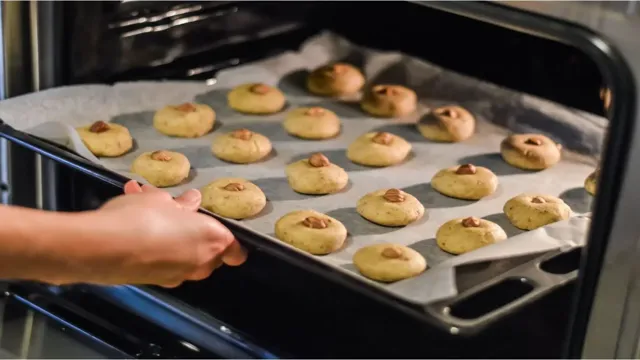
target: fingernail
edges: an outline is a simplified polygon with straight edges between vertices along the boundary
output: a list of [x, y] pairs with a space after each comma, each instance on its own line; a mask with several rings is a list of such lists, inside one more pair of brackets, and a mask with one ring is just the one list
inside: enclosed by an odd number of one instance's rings
[[185, 202], [187, 202], [191, 204], [199, 203], [201, 200], [201, 193], [196, 189], [191, 189], [184, 193], [182, 197], [183, 198]]

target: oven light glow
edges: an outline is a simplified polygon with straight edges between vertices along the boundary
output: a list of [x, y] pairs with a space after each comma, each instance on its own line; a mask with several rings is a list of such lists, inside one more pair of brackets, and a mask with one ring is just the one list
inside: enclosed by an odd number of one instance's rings
[[192, 344], [188, 342], [184, 341], [180, 341], [181, 344], [187, 348], [193, 351], [198, 352], [200, 351], [199, 348]]

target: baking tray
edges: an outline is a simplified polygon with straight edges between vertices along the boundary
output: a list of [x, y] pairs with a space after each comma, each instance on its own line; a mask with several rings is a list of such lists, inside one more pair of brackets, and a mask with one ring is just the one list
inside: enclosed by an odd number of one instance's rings
[[[446, 198], [432, 191], [428, 185], [428, 181], [416, 182], [410, 178], [421, 176], [428, 180], [435, 170], [462, 161], [488, 166], [498, 173], [502, 180], [508, 175], [516, 175], [522, 178], [533, 177], [527, 180], [536, 180], [535, 174], [520, 172], [507, 166], [495, 155], [495, 146], [505, 133], [485, 119], [486, 109], [482, 109], [487, 100], [504, 106], [505, 98], [495, 94], [507, 94], [506, 101], [512, 102], [516, 99], [514, 95], [501, 89], [488, 87], [474, 87], [475, 93], [469, 94], [467, 86], [467, 94], [455, 93], [459, 89], [448, 90], [449, 95], [454, 92], [455, 102], [470, 108], [474, 112], [481, 122], [480, 130], [474, 141], [463, 144], [438, 144], [428, 143], [418, 136], [412, 125], [407, 125], [401, 121], [396, 123], [384, 120], [367, 119], [361, 112], [350, 105], [345, 106], [331, 102], [315, 100], [300, 88], [300, 81], [304, 74], [304, 66], [319, 65], [301, 61], [313, 54], [319, 42], [325, 42], [324, 50], [325, 54], [327, 46], [333, 46], [334, 57], [347, 47], [343, 40], [326, 34], [317, 39], [310, 41], [306, 46], [307, 53], [303, 50], [300, 57], [296, 58], [295, 54], [287, 54], [279, 58], [270, 59], [254, 66], [253, 73], [245, 68], [233, 73], [220, 73], [218, 87], [211, 89], [200, 88], [201, 85], [181, 84], [123, 84], [119, 89], [116, 84], [117, 96], [128, 95], [127, 100], [134, 104], [144, 103], [144, 107], [150, 105], [150, 101], [131, 101], [130, 96], [135, 93], [146, 93], [160, 103], [153, 104], [152, 108], [175, 102], [181, 97], [175, 94], [180, 92], [184, 97], [197, 92], [196, 101], [209, 103], [217, 110], [224, 132], [239, 127], [247, 127], [270, 136], [278, 152], [276, 157], [258, 166], [254, 165], [248, 167], [228, 166], [222, 163], [220, 167], [213, 166], [214, 172], [209, 176], [204, 176], [203, 166], [195, 165], [199, 177], [206, 183], [214, 177], [233, 175], [247, 177], [260, 185], [267, 194], [273, 208], [269, 209], [274, 214], [263, 214], [262, 221], [272, 226], [274, 219], [297, 207], [310, 207], [303, 203], [311, 198], [295, 194], [289, 189], [282, 189], [286, 183], [281, 174], [273, 186], [261, 181], [270, 168], [282, 169], [286, 162], [298, 158], [304, 153], [344, 147], [356, 136], [366, 131], [368, 126], [371, 130], [387, 130], [402, 136], [415, 143], [411, 177], [400, 171], [401, 167], [372, 170], [354, 166], [347, 162], [335, 161], [344, 151], [328, 154], [331, 159], [348, 169], [352, 178], [351, 188], [346, 192], [351, 192], [351, 203], [355, 204], [355, 200], [365, 193], [385, 186], [397, 186], [404, 181], [407, 187], [418, 186], [412, 190], [407, 189], [426, 203], [430, 218], [424, 220], [431, 223], [429, 228], [420, 230], [415, 226], [406, 227], [414, 234], [419, 232], [434, 233], [439, 225], [450, 218], [471, 215], [481, 216], [486, 215], [491, 219], [501, 224], [512, 235], [515, 230], [500, 217], [501, 205], [510, 197], [517, 194], [520, 190], [512, 194], [505, 194], [504, 188], [499, 190], [499, 194], [492, 199], [495, 203], [486, 214], [487, 204], [483, 204], [483, 210], [477, 209], [472, 213], [462, 213], [448, 210], [452, 206], [468, 207], [470, 202], [461, 202]], [[430, 314], [453, 333], [458, 333], [477, 329], [518, 306], [549, 291], [554, 287], [568, 281], [576, 275], [572, 271], [567, 274], [555, 275], [539, 270], [540, 263], [557, 254], [580, 244], [572, 239], [564, 244], [552, 244], [548, 247], [535, 247], [526, 251], [517, 251], [506, 254], [487, 254], [487, 248], [474, 252], [476, 254], [486, 253], [482, 256], [460, 256], [452, 260], [459, 263], [449, 267], [450, 271], [469, 272], [465, 275], [458, 274], [459, 278], [466, 278], [466, 285], [457, 284], [456, 294], [450, 294], [443, 300], [430, 296], [426, 302], [423, 293], [424, 287], [415, 286], [424, 279], [416, 278], [390, 285], [382, 285], [369, 281], [354, 273], [353, 268], [349, 268], [349, 261], [342, 260], [342, 264], [331, 263], [331, 256], [320, 258], [324, 261], [323, 272], [331, 268], [331, 272], [353, 285], [353, 279], [362, 282], [357, 286], [370, 292], [387, 292], [378, 296], [395, 303], [400, 299], [408, 309], [421, 309]], [[286, 135], [279, 124], [282, 118], [282, 114], [266, 118], [246, 117], [225, 110], [224, 97], [229, 86], [246, 81], [262, 81], [279, 85], [289, 97], [289, 106], [313, 103], [333, 109], [343, 118], [343, 134], [333, 142], [317, 142], [313, 143], [298, 141]], [[517, 108], [520, 112], [524, 108], [529, 111], [529, 116], [523, 119], [529, 121], [528, 126], [539, 125], [530, 122], [537, 121], [547, 125], [564, 125], [564, 132], [555, 136], [571, 149], [577, 149], [592, 155], [594, 151], [600, 150], [596, 133], [596, 142], [591, 138], [581, 141], [572, 140], [572, 132], [578, 131], [578, 123], [585, 115], [567, 116], [572, 113], [562, 109], [558, 112], [557, 108], [530, 98], [518, 98], [517, 104], [511, 104], [511, 108]], [[516, 289], [521, 295], [504, 306], [470, 318], [466, 315], [460, 317], [456, 315], [455, 304], [470, 298], [492, 285], [505, 288]], [[127, 106], [122, 106], [113, 113], [119, 113], [120, 117], [116, 116], [113, 121], [122, 122], [128, 121], [128, 125], [136, 139], [138, 147], [134, 153], [127, 155], [133, 158], [137, 153], [155, 148], [161, 143], [164, 149], [170, 141], [157, 135], [153, 138], [154, 131], [149, 132], [149, 120], [152, 112], [131, 112], [123, 115], [122, 108]], [[424, 65], [419, 63], [414, 59], [407, 58], [397, 54], [372, 54], [371, 50], [361, 49], [357, 54], [366, 54], [371, 62], [378, 61], [378, 67], [382, 66], [383, 70], [391, 70], [396, 72], [409, 69], [425, 70]], [[331, 209], [325, 209], [317, 202], [322, 198], [314, 198], [314, 208], [322, 211], [326, 211], [342, 220], [350, 231], [370, 232], [374, 231], [381, 232], [372, 235], [379, 237], [378, 241], [387, 241], [392, 234], [390, 230], [366, 223], [349, 209], [341, 217], [331, 213]], [[591, 165], [579, 161], [580, 157], [573, 157], [575, 162], [565, 162], [564, 166], [554, 168], [558, 173], [566, 176], [567, 168], [572, 175], [576, 188], [580, 187], [582, 181], [591, 170]], [[425, 274], [434, 275], [434, 269], [438, 269], [438, 262], [446, 262], [451, 260], [443, 257], [444, 253], [440, 251], [431, 239], [417, 249], [424, 254], [434, 267]], [[428, 89], [435, 91], [447, 85], [452, 85], [449, 79], [456, 78], [456, 74], [451, 74], [445, 79], [441, 78], [442, 70], [432, 67], [426, 69], [427, 79], [431, 83]], [[125, 178], [117, 176], [110, 171], [101, 169], [100, 176], [103, 180], [107, 180], [119, 187]], [[424, 93], [418, 93], [423, 101], [426, 96], [430, 106], [452, 101], [447, 99], [430, 96]], [[556, 184], [545, 182], [547, 184], [536, 184], [534, 191], [544, 187], [544, 192], [555, 194], [558, 190]], [[554, 231], [540, 230], [517, 236], [523, 241], [528, 237], [543, 236]], [[466, 156], [451, 157], [451, 146], [467, 147]], [[287, 256], [297, 253], [296, 257], [307, 264], [309, 256], [288, 247]], [[541, 115], [545, 115], [543, 110], [555, 112], [558, 117], [569, 121], [559, 122], [555, 119], [544, 119]], [[84, 165], [91, 165], [87, 168], [83, 166], [89, 173], [96, 174], [96, 158], [89, 162], [83, 160]], [[581, 229], [586, 230], [585, 217], [577, 215], [569, 221], [578, 222]], [[264, 226], [257, 232], [244, 228], [243, 232], [251, 233], [250, 237], [261, 237], [260, 233], [268, 233]], [[118, 167], [119, 163], [105, 161], [103, 164], [110, 168], [126, 173], [126, 169]], [[276, 241], [274, 248], [271, 243], [268, 247], [281, 254], [287, 246]], [[352, 250], [342, 253], [349, 259], [356, 247], [353, 243], [357, 235], [351, 237], [352, 243], [346, 249]], [[485, 100], [468, 103], [469, 96], [484, 95]], [[195, 153], [186, 153], [194, 163], [194, 159], [206, 159], [198, 154], [197, 145]], [[403, 236], [403, 240], [397, 242], [407, 241], [407, 233], [401, 234], [404, 229], [394, 229], [395, 236]], [[5, 126], [3, 133], [12, 132], [14, 141], [18, 139], [16, 132]], [[329, 199], [324, 206], [332, 206], [336, 210], [337, 201]], [[440, 159], [440, 162], [420, 163], [419, 159]], [[393, 66], [385, 67], [381, 59], [391, 59]], [[297, 71], [291, 72], [291, 66], [282, 66], [283, 62], [298, 66]], [[488, 264], [485, 268], [462, 265], [472, 265], [479, 262]], [[261, 227], [251, 223], [262, 218], [258, 218], [245, 223], [251, 228]], [[33, 142], [23, 140], [32, 138], [25, 134], [20, 134], [24, 144]], [[446, 214], [441, 214], [439, 219], [437, 208], [447, 208]], [[225, 223], [233, 223], [235, 230], [239, 232], [238, 222], [225, 220]], [[538, 109], [528, 109], [522, 104], [538, 105]], [[278, 200], [287, 204], [286, 208], [278, 209]], [[311, 56], [317, 61], [326, 61], [323, 56]], [[254, 75], [257, 68], [263, 71], [262, 77]], [[156, 88], [161, 85], [165, 85], [163, 90], [150, 90], [152, 86]], [[283, 194], [287, 196], [294, 196], [302, 198], [282, 199]], [[555, 128], [548, 128], [540, 131], [552, 133]], [[509, 181], [505, 182], [508, 189], [516, 189], [517, 185], [508, 186]], [[588, 198], [578, 196], [569, 200], [583, 200]], [[204, 138], [196, 141], [203, 141], [207, 146], [210, 139]], [[580, 133], [595, 137], [588, 130]], [[251, 175], [246, 172], [259, 172], [261, 176]], [[360, 247], [371, 239], [360, 240]], [[349, 55], [353, 56], [353, 47], [349, 45]], [[408, 79], [392, 81], [406, 84]], [[211, 162], [211, 156], [207, 153], [206, 162]], [[409, 239], [408, 245], [412, 245], [417, 241]], [[395, 173], [402, 173], [400, 178], [392, 176]], [[279, 143], [286, 143], [287, 147], [278, 147]], [[553, 225], [560, 228], [560, 232], [565, 224]], [[528, 121], [519, 121], [518, 125], [527, 124]], [[186, 185], [190, 187], [196, 185], [193, 181]], [[442, 147], [439, 152], [433, 150], [438, 146]], [[485, 262], [506, 257], [509, 259]], [[281, 149], [292, 149], [291, 154]], [[169, 91], [161, 91], [168, 89], [167, 85], [174, 89]], [[354, 194], [356, 185], [360, 192]], [[431, 277], [432, 281], [438, 281], [437, 277]], [[322, 147], [311, 150], [314, 145]], [[510, 127], [508, 116], [506, 127]], [[590, 118], [592, 125], [597, 122]], [[285, 160], [281, 165], [276, 161]], [[162, 92], [165, 96], [155, 96]], [[85, 154], [87, 158], [91, 158], [91, 154]], [[423, 222], [416, 226], [426, 226]], [[369, 172], [368, 176], [358, 177]], [[301, 203], [291, 207], [297, 201]], [[422, 281], [422, 285], [431, 283]], [[467, 83], [469, 79], [461, 79]], [[294, 145], [297, 141], [299, 149]], [[579, 190], [571, 189], [574, 193]], [[46, 131], [44, 136], [50, 135]], [[406, 168], [409, 164], [402, 164]], [[550, 254], [547, 250], [554, 250]], [[549, 176], [548, 170], [545, 179]], [[179, 192], [179, 188], [173, 192]], [[345, 205], [344, 201], [339, 205]], [[275, 167], [273, 161], [277, 162]], [[432, 167], [427, 171], [428, 166]]]

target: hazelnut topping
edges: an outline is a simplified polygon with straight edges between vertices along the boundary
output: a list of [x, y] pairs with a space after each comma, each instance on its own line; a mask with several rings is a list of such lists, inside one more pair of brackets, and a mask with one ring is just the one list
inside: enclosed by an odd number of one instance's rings
[[539, 203], [539, 204], [547, 202], [542, 197], [536, 196], [532, 198], [531, 202], [534, 203]]
[[110, 128], [108, 124], [106, 122], [102, 121], [98, 121], [94, 123], [93, 123], [89, 129], [90, 132], [96, 133], [100, 133], [108, 131]]
[[476, 174], [477, 170], [475, 166], [472, 164], [465, 164], [460, 166], [459, 166], [457, 170], [456, 169], [456, 174]]
[[252, 136], [253, 133], [250, 130], [246, 129], [240, 129], [233, 131], [231, 134], [232, 137], [243, 140], [249, 140]]
[[191, 103], [184, 103], [174, 107], [178, 110], [184, 112], [192, 112], [196, 111], [196, 107]]
[[239, 183], [230, 183], [223, 187], [224, 190], [231, 191], [242, 191], [245, 189], [244, 185], [243, 185]]
[[318, 107], [311, 107], [305, 111], [305, 115], [314, 116], [320, 116], [324, 114], [325, 112], [326, 111], [322, 108]]
[[162, 150], [160, 151], [155, 151], [150, 154], [151, 159], [159, 161], [169, 161], [172, 159], [170, 155], [167, 151], [163, 151]]
[[256, 85], [252, 85], [249, 89], [249, 91], [256, 94], [263, 95], [269, 92], [270, 91], [270, 87], [264, 84], [254, 84]]
[[469, 217], [462, 220], [462, 225], [465, 227], [479, 227], [480, 225], [480, 219], [473, 217]]
[[341, 74], [346, 72], [348, 67], [344, 64], [333, 64], [332, 67], [332, 71], [337, 74]]
[[308, 161], [311, 166], [316, 167], [324, 167], [330, 165], [330, 162], [327, 157], [320, 153], [316, 153], [312, 155], [311, 155]]
[[528, 138], [525, 143], [530, 145], [534, 145], [537, 146], [542, 145], [542, 140], [538, 138]]
[[384, 145], [388, 145], [392, 142], [393, 138], [393, 135], [389, 133], [385, 132], [378, 132], [372, 139], [373, 142]]
[[393, 247], [389, 246], [391, 247], [386, 247], [382, 250], [381, 255], [386, 258], [390, 259], [394, 259], [401, 258], [403, 254], [401, 250], [396, 247]]
[[453, 118], [457, 118], [459, 117], [459, 113], [456, 111], [450, 108], [441, 108], [437, 110], [436, 109], [436, 113], [441, 116], [446, 117]]
[[323, 229], [328, 227], [328, 225], [327, 221], [316, 217], [311, 216], [304, 219], [303, 224], [304, 226], [315, 229]]
[[405, 196], [404, 192], [398, 189], [390, 189], [386, 191], [386, 192], [383, 196], [386, 201], [396, 203], [402, 202], [405, 200]]

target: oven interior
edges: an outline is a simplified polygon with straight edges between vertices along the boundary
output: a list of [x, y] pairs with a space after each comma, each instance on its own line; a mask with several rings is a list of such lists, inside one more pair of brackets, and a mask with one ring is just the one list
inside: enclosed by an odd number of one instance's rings
[[[298, 48], [303, 41], [322, 30], [331, 30], [356, 43], [377, 49], [399, 50], [457, 72], [603, 116], [603, 105], [599, 94], [604, 81], [595, 63], [577, 48], [409, 2], [209, 2], [174, 2], [152, 3], [135, 2], [90, 2], [64, 3], [60, 26], [66, 40], [60, 54], [61, 85], [159, 79], [208, 81], [221, 69]], [[544, 358], [561, 356], [568, 323], [574, 283], [561, 287], [473, 337], [452, 336], [355, 292], [260, 251], [253, 251], [245, 265], [237, 268], [222, 268], [206, 281], [185, 284], [177, 289], [156, 289], [245, 332], [276, 353], [302, 357], [328, 358], [337, 357], [528, 357]], [[59, 211], [75, 211], [95, 208], [108, 199], [119, 194], [120, 190], [50, 161], [52, 204]], [[31, 175], [13, 173], [13, 203], [33, 206], [35, 201], [27, 189]], [[572, 252], [546, 265], [567, 273], [578, 268], [579, 252]], [[498, 301], [490, 294], [485, 296], [488, 310]], [[515, 285], [506, 292], [515, 295], [522, 289]], [[15, 154], [24, 151], [14, 147]], [[34, 156], [26, 151], [22, 156]]]

